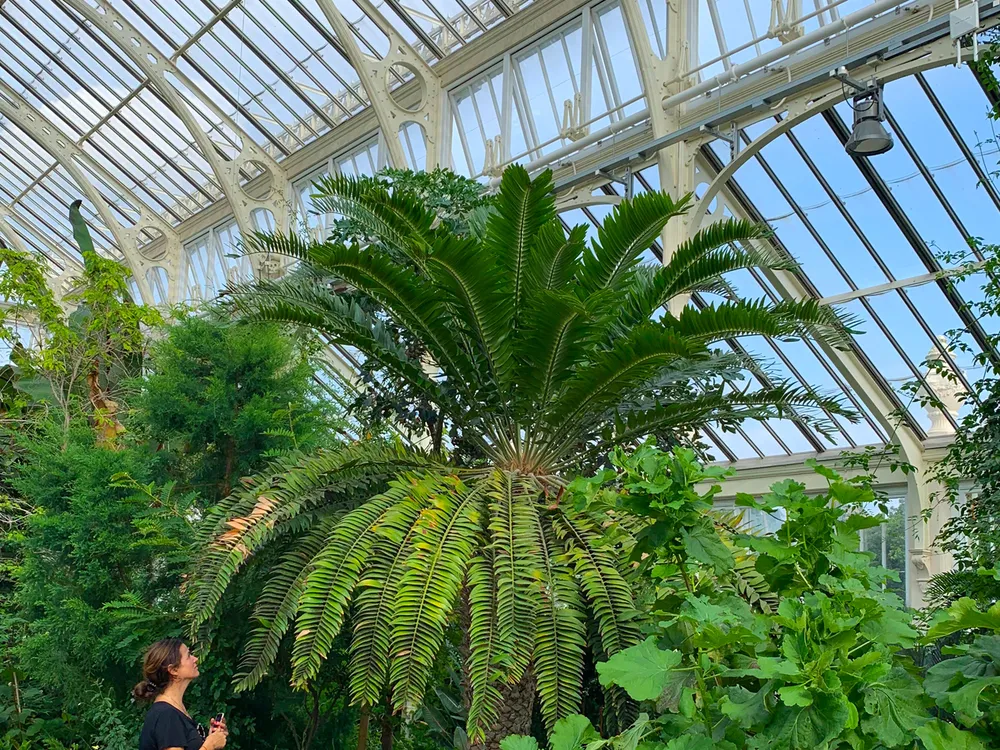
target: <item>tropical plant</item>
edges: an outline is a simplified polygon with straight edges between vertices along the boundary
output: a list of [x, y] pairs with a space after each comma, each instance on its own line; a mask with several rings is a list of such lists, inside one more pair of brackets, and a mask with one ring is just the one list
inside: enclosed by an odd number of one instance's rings
[[[232, 309], [249, 321], [282, 321], [310, 326], [378, 364], [378, 375], [424, 396], [444, 416], [431, 452], [367, 443], [282, 464], [223, 502], [193, 585], [193, 629], [205, 624], [241, 566], [278, 536], [300, 534], [300, 546], [278, 565], [256, 612], [257, 630], [247, 646], [239, 687], [252, 686], [269, 669], [288, 630], [296, 630], [291, 649], [294, 683], [305, 686], [315, 674], [348, 617], [352, 620], [352, 696], [362, 705], [375, 705], [387, 689], [397, 710], [417, 709], [447, 624], [462, 601], [469, 608], [467, 673], [469, 738], [495, 746], [500, 736], [529, 727], [536, 685], [547, 727], [579, 706], [588, 616], [596, 623], [591, 648], [605, 658], [633, 644], [638, 636], [631, 592], [617, 547], [604, 543], [603, 521], [564, 502], [565, 476], [606, 453], [609, 446], [653, 435], [663, 442], [681, 442], [708, 421], [731, 425], [743, 419], [843, 411], [837, 402], [785, 383], [755, 392], [722, 381], [738, 363], [712, 349], [713, 342], [747, 335], [816, 336], [842, 346], [848, 337], [838, 311], [811, 301], [729, 301], [685, 310], [678, 318], [661, 310], [670, 299], [697, 291], [724, 291], [723, 274], [743, 267], [791, 265], [761, 242], [762, 228], [738, 220], [715, 224], [678, 248], [665, 267], [639, 261], [667, 222], [687, 210], [691, 198], [645, 193], [615, 208], [588, 247], [582, 226], [566, 232], [555, 212], [550, 173], [532, 181], [522, 167], [507, 168], [485, 226], [466, 235], [453, 234], [414, 194], [364, 179], [328, 178], [319, 185], [316, 207], [352, 217], [381, 241], [378, 248], [312, 241], [296, 235], [256, 235], [247, 249], [292, 256], [308, 271], [287, 279], [236, 286], [228, 291]], [[414, 358], [391, 333], [395, 327], [421, 343], [424, 354]], [[369, 500], [352, 508], [361, 481], [373, 492]]]
[[[763, 498], [738, 494], [736, 503], [784, 519], [774, 536], [740, 535], [737, 542], [748, 549], [779, 602], [774, 610], [755, 608], [734, 594], [738, 578], [723, 540], [727, 532], [710, 528], [710, 515], [697, 510], [710, 503], [727, 471], [702, 467], [687, 449], [665, 453], [647, 445], [631, 454], [616, 453], [613, 470], [576, 485], [582, 505], [598, 502], [605, 508], [616, 495], [618, 513], [638, 511], [653, 520], [642, 527], [635, 550], [656, 588], [652, 604], [658, 620], [646, 640], [597, 665], [603, 684], [622, 686], [646, 711], [627, 732], [603, 741], [583, 717], [576, 717], [571, 741], [558, 749], [635, 748], [639, 743], [672, 750], [822, 750], [851, 747], [860, 750], [922, 746], [931, 750], [982, 747], [977, 738], [953, 724], [934, 718], [918, 676], [903, 650], [915, 644], [918, 636], [900, 599], [883, 588], [894, 573], [871, 565], [872, 554], [859, 552], [859, 532], [885, 520], [864, 512], [876, 499], [867, 479], [845, 480], [826, 467], [812, 465], [829, 483], [825, 494], [810, 496], [803, 484], [790, 480], [775, 483]], [[990, 671], [987, 637], [962, 650], [963, 656], [931, 668], [925, 686], [941, 707], [971, 726], [982, 715], [970, 694], [984, 692], [983, 707], [995, 700], [996, 683]], [[1000, 625], [997, 612], [956, 616], [930, 630], [932, 638], [959, 629]], [[969, 656], [979, 660], [971, 671]]]
[[[113, 444], [122, 429], [118, 403], [123, 385], [140, 373], [146, 340], [145, 328], [163, 323], [156, 309], [133, 303], [128, 287], [129, 271], [118, 262], [99, 256], [80, 210], [80, 200], [70, 205], [69, 220], [84, 263], [84, 270], [74, 289], [61, 300], [72, 312], [66, 313], [52, 294], [42, 263], [32, 256], [13, 249], [0, 249], [0, 259], [9, 272], [0, 276], [0, 296], [7, 300], [7, 311], [0, 311], [0, 339], [13, 344], [12, 362], [19, 370], [18, 388], [56, 407], [62, 416], [63, 433], [68, 435], [74, 413], [86, 413], [106, 443]], [[20, 341], [25, 322], [35, 333], [33, 345], [27, 346]]]
[[[945, 658], [927, 671], [924, 687], [943, 714], [965, 730], [961, 733], [948, 731], [957, 738], [950, 744], [941, 743], [941, 747], [981, 748], [985, 746], [996, 747], [1000, 738], [1000, 604], [994, 604], [984, 611], [979, 610], [976, 602], [969, 598], [963, 598], [935, 614], [925, 640], [932, 642], [938, 639], [958, 637], [962, 640], [942, 649], [943, 653], [954, 658]], [[967, 732], [972, 732], [974, 739], [969, 738]], [[966, 743], [961, 745], [958, 738]]]

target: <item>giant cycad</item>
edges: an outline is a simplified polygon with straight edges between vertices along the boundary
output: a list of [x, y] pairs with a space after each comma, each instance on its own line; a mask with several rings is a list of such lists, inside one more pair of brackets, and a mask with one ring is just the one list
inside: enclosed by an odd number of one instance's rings
[[[498, 731], [527, 731], [535, 685], [547, 724], [579, 708], [585, 648], [607, 656], [637, 639], [630, 588], [616, 549], [602, 543], [602, 523], [562, 502], [562, 487], [575, 468], [617, 444], [641, 439], [686, 440], [706, 423], [839, 411], [838, 404], [786, 384], [751, 391], [727, 385], [734, 361], [712, 345], [744, 336], [819, 337], [841, 346], [847, 334], [836, 312], [813, 301], [730, 301], [688, 308], [677, 318], [663, 308], [679, 295], [726, 291], [722, 275], [741, 268], [787, 264], [766, 246], [757, 226], [735, 220], [716, 224], [676, 250], [666, 266], [640, 262], [666, 223], [689, 206], [660, 193], [642, 194], [614, 209], [589, 245], [582, 227], [566, 232], [555, 212], [550, 174], [531, 180], [522, 167], [507, 168], [485, 227], [456, 236], [412, 195], [365, 179], [331, 178], [320, 185], [317, 205], [358, 221], [378, 241], [365, 247], [308, 241], [296, 236], [257, 236], [251, 249], [291, 256], [307, 271], [230, 290], [234, 307], [243, 317], [303, 324], [361, 352], [382, 379], [432, 403], [444, 417], [452, 442], [474, 446], [475, 460], [456, 461], [454, 454], [363, 444], [281, 465], [229, 499], [223, 508], [195, 583], [195, 628], [206, 621], [237, 571], [251, 555], [282, 534], [297, 540], [277, 565], [256, 611], [257, 628], [242, 661], [243, 686], [257, 682], [290, 632], [294, 683], [313, 679], [345, 623], [351, 627], [352, 695], [359, 703], [373, 705], [388, 691], [397, 709], [417, 707], [447, 627], [461, 603], [467, 606], [469, 732], [493, 744]], [[366, 488], [374, 494], [362, 503], [350, 501]], [[404, 346], [399, 331], [421, 347]]]

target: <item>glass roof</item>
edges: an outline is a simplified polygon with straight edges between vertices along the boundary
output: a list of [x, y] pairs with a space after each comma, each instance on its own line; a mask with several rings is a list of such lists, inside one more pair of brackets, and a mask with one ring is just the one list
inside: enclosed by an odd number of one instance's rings
[[[895, 148], [869, 160], [854, 160], [843, 151], [853, 113], [845, 103], [801, 123], [766, 146], [737, 170], [720, 197], [725, 209], [770, 224], [776, 242], [801, 263], [796, 278], [818, 298], [841, 303], [863, 323], [853, 355], [921, 438], [948, 435], [961, 413], [929, 413], [903, 385], [914, 380], [936, 394], [924, 360], [942, 358], [964, 384], [982, 376], [972, 359], [997, 331], [997, 320], [975, 320], [967, 304], [978, 300], [981, 281], [974, 275], [954, 286], [933, 276], [945, 267], [940, 253], [962, 251], [969, 235], [990, 239], [1000, 211], [1000, 189], [992, 178], [1000, 159], [985, 89], [968, 67], [945, 66], [887, 84], [884, 97]], [[185, 264], [176, 283], [160, 268], [146, 277], [156, 303], [165, 303], [170, 282], [180, 284], [183, 300], [211, 300], [228, 281], [251, 275], [249, 262], [238, 257], [239, 227], [223, 210], [209, 229], [200, 216], [226, 201], [217, 175], [186, 126], [122, 48], [74, 11], [71, 0], [0, 0], [0, 99], [19, 94], [93, 161], [77, 163], [114, 215], [133, 221], [144, 205], [182, 232]], [[248, 136], [279, 163], [319, 142], [325, 150], [294, 173], [291, 194], [297, 228], [322, 235], [329, 218], [309, 213], [309, 185], [321, 173], [372, 174], [389, 161], [383, 135], [376, 130], [320, 140], [370, 107], [368, 94], [317, 0], [83, 0], [92, 6], [105, 1], [143, 34], [199, 90], [186, 96], [191, 110], [223, 158], [231, 158]], [[641, 115], [647, 105], [620, 1], [534, 0], [565, 19], [546, 28], [520, 29], [519, 44], [473, 68], [449, 74], [441, 123], [432, 123], [444, 144], [441, 158], [455, 171], [487, 182], [508, 161], [530, 161], [572, 146], [575, 138]], [[862, 416], [856, 425], [832, 416], [827, 435], [786, 420], [747, 426], [732, 434], [710, 429], [705, 436], [717, 458], [730, 460], [811, 452], [885, 442], [892, 437], [822, 348], [812, 343], [743, 339], [727, 344], [757, 357], [762, 366], [733, 387], [757, 387], [771, 379], [792, 379], [839, 395]], [[82, 193], [64, 165], [36, 141], [22, 122], [0, 115], [0, 228], [47, 258], [56, 274], [72, 266], [76, 255], [65, 218], [66, 205]], [[690, 0], [691, 76], [706, 81], [796, 38], [872, 5], [873, 0], [813, 0], [799, 4], [805, 17], [791, 31], [775, 21], [773, 0]], [[378, 0], [375, 9], [430, 66], [472, 44], [530, 4], [509, 0]], [[379, 60], [390, 53], [389, 42], [365, 0], [334, 0], [364, 53]], [[636, 0], [653, 53], [664, 56], [668, 45], [666, 0]], [[696, 166], [708, 181], [730, 161], [730, 145], [718, 139], [700, 150]], [[765, 274], [746, 272], [729, 279], [740, 296], [779, 299]], [[101, 252], [123, 259], [112, 232], [89, 202], [83, 208]], [[418, 125], [399, 132], [408, 165], [423, 168], [426, 150]], [[565, 211], [564, 221], [596, 227], [612, 208], [606, 203]], [[637, 164], [635, 190], [659, 190], [657, 167]], [[782, 111], [741, 131], [743, 144], [750, 145], [783, 115]], [[957, 352], [942, 346], [939, 337], [956, 328], [969, 329]], [[202, 99], [214, 102], [235, 123], [238, 133], [214, 116]], [[604, 200], [622, 191], [611, 182], [597, 191]]]

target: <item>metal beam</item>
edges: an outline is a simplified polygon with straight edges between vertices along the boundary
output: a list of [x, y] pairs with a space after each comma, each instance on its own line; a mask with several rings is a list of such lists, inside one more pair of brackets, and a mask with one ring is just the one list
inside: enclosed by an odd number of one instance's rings
[[[956, 288], [943, 274], [944, 268], [917, 230], [871, 161], [866, 158], [854, 159], [855, 164], [920, 260], [929, 272], [939, 274], [935, 282], [942, 293], [955, 309], [956, 313], [977, 344], [995, 366], [1000, 366], [1000, 356], [978, 319]], [[841, 144], [845, 144], [850, 136], [850, 131], [838, 113], [831, 108], [822, 113], [824, 118]], [[901, 130], [896, 126], [897, 135], [908, 145]], [[932, 191], [937, 184], [931, 181]], [[926, 179], [929, 174], [921, 170]], [[941, 353], [950, 359], [946, 352]]]
[[[235, 217], [241, 233], [246, 237], [257, 230], [252, 214], [260, 209], [270, 212], [277, 228], [287, 230], [290, 215], [289, 182], [285, 170], [212, 99], [187, 78], [174, 62], [167, 58], [106, 0], [59, 0], [62, 4], [72, 8], [108, 38], [140, 69], [170, 108], [190, 132], [203, 156], [210, 165]], [[231, 158], [213, 140], [199, 122], [186, 96], [196, 99], [203, 118], [211, 118], [238, 140]], [[253, 174], [261, 170], [270, 177], [270, 186], [264, 197], [254, 197], [242, 184], [241, 173]], [[255, 268], [259, 272], [268, 272], [266, 268]]]
[[[170, 303], [181, 301], [175, 281], [181, 278], [182, 256], [181, 242], [173, 227], [155, 213], [125, 185], [81, 148], [53, 122], [6, 83], [0, 80], [0, 113], [16, 124], [57, 161], [77, 184], [98, 213], [113, 237], [132, 272], [133, 278], [146, 302], [151, 303], [153, 297], [147, 274], [154, 267], [163, 267], [171, 281], [169, 285]], [[126, 224], [112, 211], [107, 199], [83, 168], [89, 170], [117, 192], [137, 216], [135, 224]], [[165, 239], [157, 255], [149, 255], [141, 240], [144, 234], [149, 238], [159, 235]]]
[[[400, 129], [413, 122], [422, 129], [426, 151], [425, 165], [413, 164], [414, 169], [432, 169], [440, 163], [441, 113], [442, 89], [438, 75], [368, 0], [354, 0], [358, 6], [389, 40], [389, 50], [383, 59], [376, 59], [363, 51], [349, 22], [331, 0], [316, 0], [339, 39], [350, 62], [360, 77], [382, 131], [392, 165], [402, 169], [408, 165], [400, 138]], [[397, 90], [391, 90], [390, 81], [394, 74], [399, 75], [412, 74], [421, 93], [419, 101], [411, 106], [403, 106], [398, 98]]]
[[[498, 24], [464, 46], [448, 54], [432, 67], [439, 79], [443, 90], [451, 89], [480, 74], [501, 60], [506, 53], [526, 46], [576, 17], [591, 0], [537, 0], [517, 11], [515, 22]], [[281, 163], [292, 180], [310, 172], [332, 155], [343, 152], [345, 144], [358, 142], [375, 134], [381, 126], [373, 108], [368, 107], [284, 158]], [[193, 216], [181, 222], [177, 228], [182, 238], [188, 240], [223, 222], [230, 213], [225, 201], [219, 201], [200, 210]], [[411, 108], [420, 98], [419, 81], [409, 80], [392, 93], [397, 101]], [[336, 41], [337, 48], [343, 50], [340, 41], [331, 34], [327, 26], [321, 30]], [[252, 180], [247, 187], [255, 186]]]
[[[806, 50], [789, 59], [784, 66], [763, 71], [704, 97], [678, 116], [678, 126], [665, 134], [658, 136], [639, 126], [634, 138], [610, 136], [572, 159], [567, 158], [555, 166], [557, 192], [570, 190], [590, 180], [599, 172], [613, 173], [627, 166], [646, 161], [661, 150], [680, 142], [699, 144], [713, 139], [708, 130], [735, 124], [741, 128], [771, 117], [784, 110], [795, 122], [832, 106], [844, 98], [841, 82], [830, 78], [830, 70], [843, 67], [860, 79], [875, 76], [885, 82], [955, 62], [954, 44], [950, 41], [948, 12], [932, 14], [932, 20], [920, 23], [923, 14], [910, 13], [900, 22], [891, 17], [878, 18], [851, 34], [831, 38], [821, 47]], [[983, 24], [989, 26], [1000, 22], [1000, 6], [994, 6], [992, 0], [978, 0]], [[620, 143], [613, 156], [606, 157], [608, 141]], [[775, 73], [784, 73], [779, 84], [775, 82]]]

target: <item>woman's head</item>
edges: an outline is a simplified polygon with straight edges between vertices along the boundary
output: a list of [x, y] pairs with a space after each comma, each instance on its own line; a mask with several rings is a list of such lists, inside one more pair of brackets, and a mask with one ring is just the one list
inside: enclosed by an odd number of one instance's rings
[[164, 690], [171, 682], [185, 680], [189, 681], [199, 676], [197, 660], [180, 638], [167, 638], [153, 644], [146, 652], [143, 664], [143, 680], [134, 687], [133, 694], [137, 700], [151, 701]]

